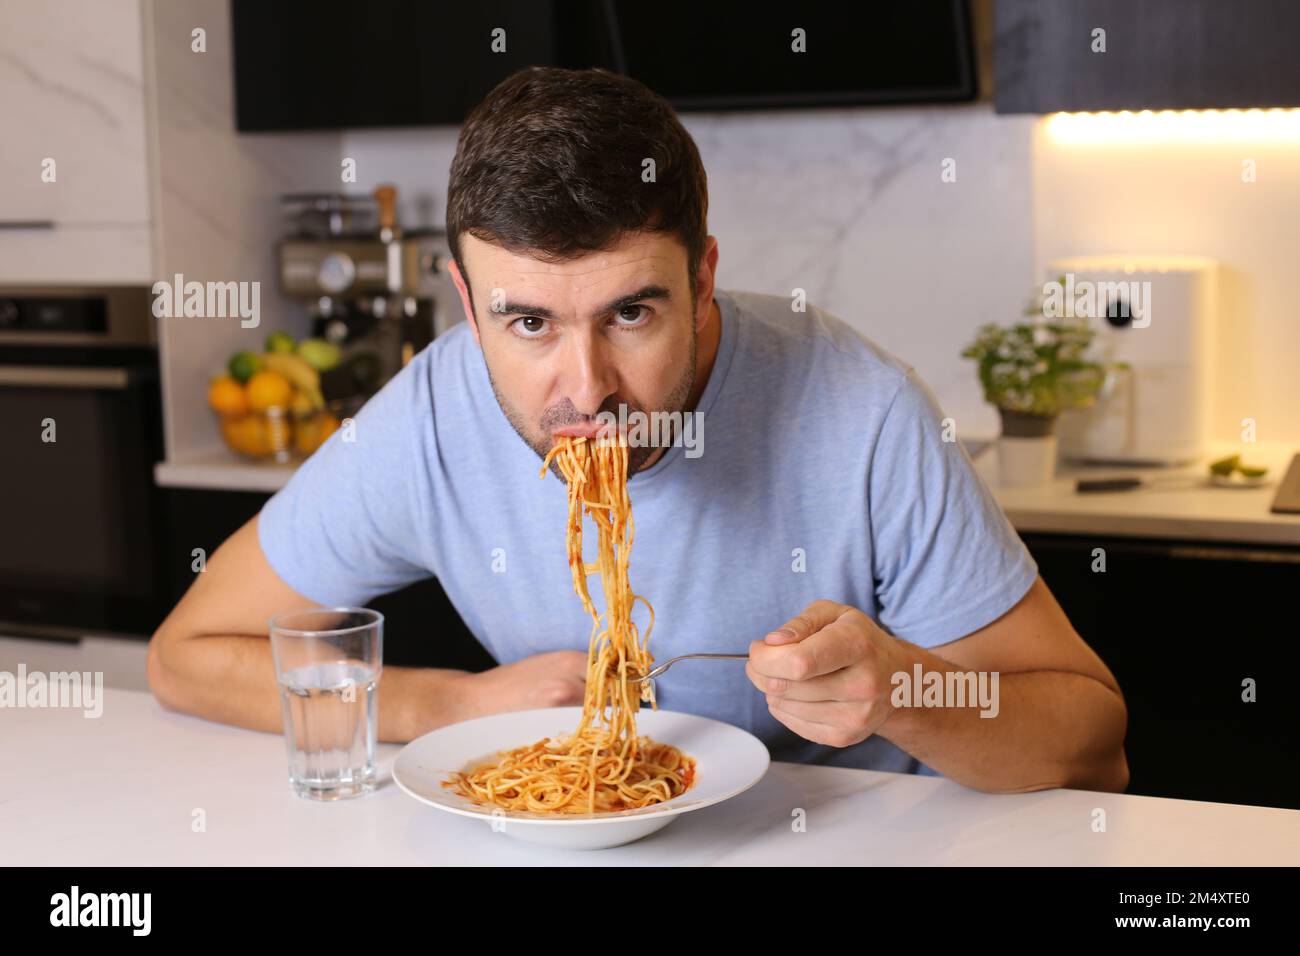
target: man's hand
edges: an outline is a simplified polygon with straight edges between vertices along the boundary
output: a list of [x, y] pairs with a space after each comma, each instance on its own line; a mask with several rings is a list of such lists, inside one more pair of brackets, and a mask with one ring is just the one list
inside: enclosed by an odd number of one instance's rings
[[776, 719], [807, 740], [838, 747], [852, 746], [878, 731], [894, 711], [890, 702], [892, 674], [906, 668], [899, 643], [862, 612], [850, 606], [821, 599], [762, 640], [751, 642], [746, 672], [753, 684], [766, 694], [770, 711]]
[[463, 719], [497, 713], [559, 706], [582, 705], [584, 697], [588, 654], [574, 650], [564, 650], [533, 655], [480, 673], [465, 675], [466, 689], [463, 704], [466, 713]]

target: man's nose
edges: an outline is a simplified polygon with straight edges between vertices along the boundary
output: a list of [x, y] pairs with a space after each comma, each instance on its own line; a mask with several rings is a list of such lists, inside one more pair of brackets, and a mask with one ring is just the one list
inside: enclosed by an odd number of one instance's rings
[[588, 330], [571, 337], [569, 350], [566, 356], [563, 391], [581, 415], [595, 416], [607, 398], [617, 390], [617, 372], [605, 353], [603, 344], [599, 336]]

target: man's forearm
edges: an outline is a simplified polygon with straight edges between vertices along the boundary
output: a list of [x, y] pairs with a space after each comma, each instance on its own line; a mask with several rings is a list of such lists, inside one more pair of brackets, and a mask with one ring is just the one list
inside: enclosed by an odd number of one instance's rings
[[[282, 713], [269, 639], [251, 636], [203, 636], [154, 642], [149, 650], [148, 671], [150, 684], [159, 700], [170, 708], [220, 722], [267, 732], [282, 732]], [[404, 743], [428, 731], [463, 718], [466, 672], [447, 669], [384, 667], [379, 683], [377, 736], [380, 741]]]
[[[1127, 785], [1127, 769], [1123, 749], [1127, 713], [1119, 694], [1099, 681], [1082, 674], [1054, 671], [999, 673], [997, 716], [982, 718], [980, 706], [897, 707], [877, 733], [940, 773], [969, 787], [992, 792], [1022, 792], [1057, 787], [1117, 791]], [[904, 642], [909, 654], [909, 667], [919, 661], [923, 673], [965, 671], [932, 653]]]

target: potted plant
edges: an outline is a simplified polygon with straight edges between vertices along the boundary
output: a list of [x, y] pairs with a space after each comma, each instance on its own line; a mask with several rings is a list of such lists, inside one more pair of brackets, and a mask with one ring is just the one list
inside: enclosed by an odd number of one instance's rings
[[1096, 334], [1085, 318], [1061, 319], [1047, 317], [1044, 303], [1046, 288], [1025, 308], [1024, 315], [1035, 320], [1003, 328], [990, 323], [979, 328], [975, 339], [960, 355], [976, 361], [984, 398], [999, 410], [1002, 430], [998, 444], [1000, 484], [1039, 484], [1053, 478], [1057, 453], [1055, 427], [1058, 415], [1064, 410], [1092, 405], [1107, 388], [1113, 371], [1125, 363], [1097, 363], [1083, 358]]

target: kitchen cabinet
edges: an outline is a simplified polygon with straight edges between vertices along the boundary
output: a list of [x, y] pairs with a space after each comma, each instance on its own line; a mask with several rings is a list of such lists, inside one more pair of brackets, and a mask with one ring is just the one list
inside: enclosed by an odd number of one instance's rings
[[[1247, 546], [1133, 538], [1023, 533], [1042, 575], [1078, 632], [1111, 669], [1123, 690], [1130, 715], [1126, 747], [1131, 773], [1130, 794], [1300, 809], [1300, 702], [1292, 687], [1300, 660], [1293, 596], [1300, 590], [1300, 548]], [[1242, 701], [1242, 681], [1250, 677], [1256, 683], [1256, 703]], [[1096, 548], [1105, 549], [1106, 571], [1093, 571]]]
[[[793, 18], [787, 8], [735, 0], [711, 0], [706, 4], [668, 0], [651, 5], [625, 0], [480, 0], [473, 4], [386, 3], [359, 5], [346, 0], [318, 0], [307, 18], [290, 5], [251, 0], [231, 0], [238, 127], [243, 132], [457, 124], [505, 77], [532, 64], [579, 69], [598, 67], [632, 76], [663, 96], [678, 110], [761, 109], [971, 100], [976, 94], [968, 4], [963, 0], [937, 0], [879, 5], [806, 5]], [[794, 30], [813, 52], [807, 57], [795, 41]]]
[[151, 216], [143, 0], [50, 0], [39, 3], [0, 4], [0, 83], [4, 106], [4, 148], [0, 150], [0, 282], [142, 282], [151, 279]]
[[[1300, 29], [1300, 7], [1291, 0], [1147, 0], [996, 0], [994, 18], [995, 44], [995, 100], [998, 113], [1041, 113], [1061, 111], [1196, 109], [1300, 106], [1300, 63], [1293, 52]], [[1095, 49], [1103, 36], [1104, 31], [1104, 52]]]

